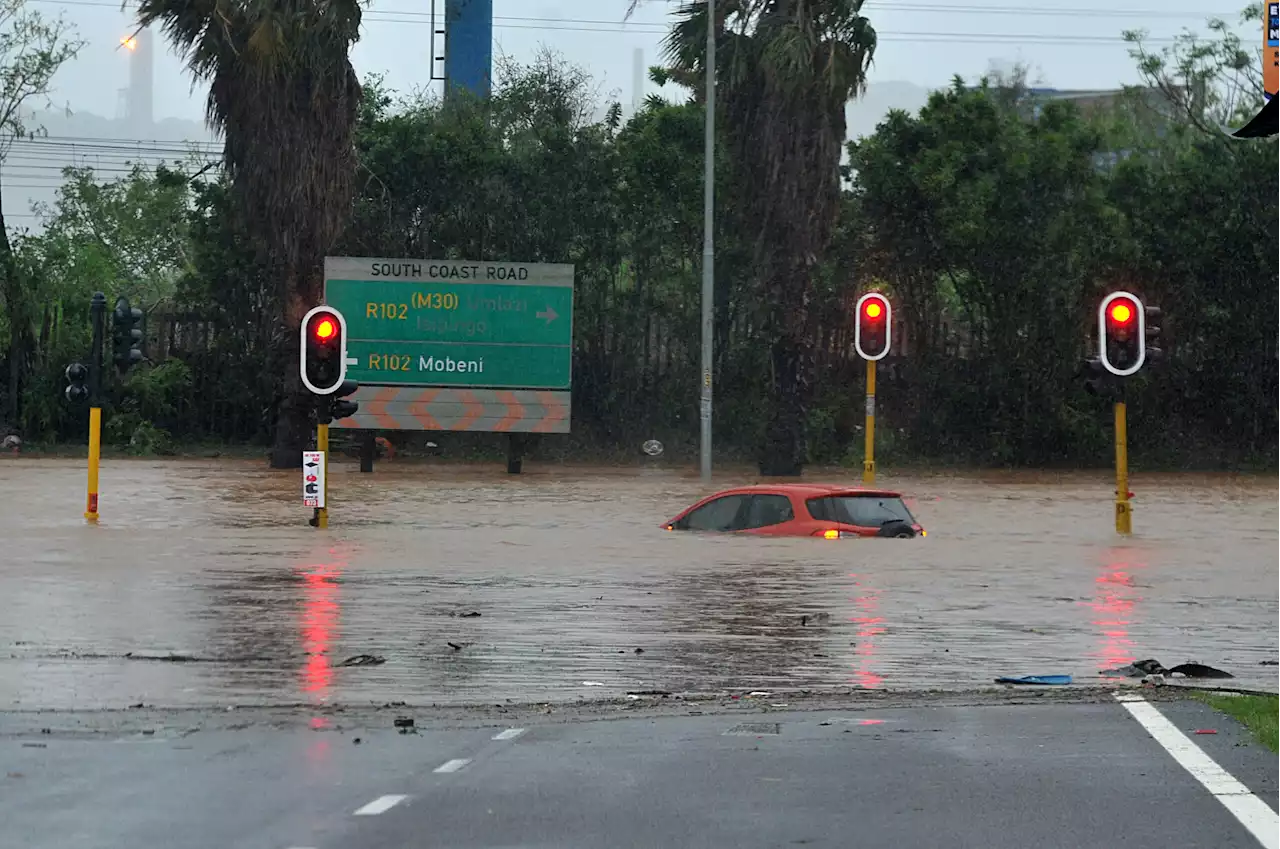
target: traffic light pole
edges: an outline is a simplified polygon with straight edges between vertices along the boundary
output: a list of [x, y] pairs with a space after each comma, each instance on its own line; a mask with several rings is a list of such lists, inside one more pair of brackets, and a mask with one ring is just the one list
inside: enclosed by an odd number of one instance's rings
[[872, 485], [875, 481], [875, 460], [874, 455], [876, 371], [876, 360], [866, 360], [865, 438], [864, 451], [863, 484]]
[[102, 352], [104, 337], [104, 325], [106, 309], [106, 298], [102, 292], [93, 294], [91, 301], [92, 345], [89, 367], [90, 402], [87, 489], [84, 517], [89, 523], [97, 523], [99, 516], [99, 475], [101, 438]]
[[[329, 425], [322, 416], [321, 422], [317, 424], [317, 451], [322, 452], [323, 474], [323, 502], [325, 506], [316, 509], [315, 526], [319, 529], [324, 529], [328, 527], [328, 476], [329, 452]], [[327, 398], [321, 402], [327, 405]]]
[[1128, 535], [1132, 529], [1129, 495], [1127, 445], [1127, 409], [1124, 401], [1117, 401], [1114, 406], [1116, 477], [1115, 523], [1117, 533]]

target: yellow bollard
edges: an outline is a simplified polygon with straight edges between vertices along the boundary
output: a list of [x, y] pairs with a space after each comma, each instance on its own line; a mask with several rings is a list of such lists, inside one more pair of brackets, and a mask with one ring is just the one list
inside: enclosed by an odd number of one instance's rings
[[1127, 459], [1127, 410], [1124, 402], [1116, 402], [1115, 408], [1116, 499], [1115, 504], [1115, 523], [1117, 533], [1127, 535], [1131, 533], [1131, 508], [1128, 496], [1129, 489]]
[[98, 511], [99, 503], [99, 471], [100, 455], [101, 407], [90, 407], [87, 497], [84, 518], [90, 522], [97, 522], [99, 517]]
[[865, 429], [863, 484], [870, 485], [875, 483], [874, 437], [875, 423], [876, 361], [867, 359], [866, 388]]
[[325, 506], [317, 509], [316, 517], [317, 521], [316, 527], [323, 529], [328, 527], [328, 471], [329, 449], [329, 424], [322, 423], [317, 425], [317, 450], [323, 453], [323, 502]]

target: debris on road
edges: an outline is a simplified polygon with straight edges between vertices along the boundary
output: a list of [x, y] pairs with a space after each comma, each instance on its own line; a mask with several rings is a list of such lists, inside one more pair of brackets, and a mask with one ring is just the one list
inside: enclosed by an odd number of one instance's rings
[[1259, 665], [1269, 666], [1273, 666], [1280, 665], [1280, 661], [1273, 659], [1267, 659], [1259, 662]]
[[994, 679], [996, 683], [1015, 685], [1067, 685], [1072, 683], [1072, 675], [1032, 675], [1019, 677], [1005, 676]]
[[1180, 674], [1189, 678], [1208, 678], [1221, 679], [1234, 678], [1235, 676], [1228, 672], [1201, 663], [1188, 662], [1174, 667], [1167, 671], [1169, 675]]
[[1156, 659], [1145, 659], [1126, 666], [1098, 671], [1101, 676], [1138, 678], [1157, 675], [1164, 676], [1181, 675], [1188, 678], [1235, 678], [1231, 673], [1203, 664], [1193, 662], [1183, 663], [1171, 668], [1166, 668]]
[[393, 721], [393, 727], [400, 729], [404, 729], [413, 728], [415, 724], [415, 720], [411, 717], [396, 717]]
[[350, 657], [336, 665], [340, 667], [352, 667], [370, 665], [379, 665], [385, 663], [385, 657], [367, 654], [361, 654]]
[[1209, 729], [1198, 729], [1193, 732], [1196, 735], [1216, 735], [1218, 732], [1214, 729]]
[[653, 696], [668, 697], [672, 695], [672, 691], [654, 689], [651, 690], [628, 691], [625, 695], [632, 696]]
[[583, 686], [600, 687], [606, 686], [603, 682], [589, 681], [582, 682]]
[[185, 662], [195, 662], [199, 660], [196, 656], [172, 653], [162, 654], [136, 654], [133, 652], [127, 652], [124, 656], [125, 659], [132, 660], [147, 661], [170, 662], [180, 663]]
[[453, 615], [458, 618], [475, 618], [483, 616], [480, 612], [474, 611], [468, 611], [470, 612], [458, 613], [454, 613]]

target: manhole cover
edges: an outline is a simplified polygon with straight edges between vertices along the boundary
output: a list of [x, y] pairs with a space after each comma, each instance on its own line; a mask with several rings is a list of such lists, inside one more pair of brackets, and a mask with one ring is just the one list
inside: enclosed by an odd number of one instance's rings
[[761, 722], [757, 723], [743, 723], [735, 726], [725, 732], [725, 734], [748, 735], [778, 735], [780, 732], [780, 723], [774, 723]]

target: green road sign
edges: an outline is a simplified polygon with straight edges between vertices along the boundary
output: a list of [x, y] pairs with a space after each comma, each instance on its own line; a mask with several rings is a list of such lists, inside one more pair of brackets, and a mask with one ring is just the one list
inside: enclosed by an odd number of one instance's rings
[[347, 327], [348, 377], [366, 384], [565, 389], [571, 384], [573, 265], [328, 257], [325, 262], [325, 302], [343, 313]]

